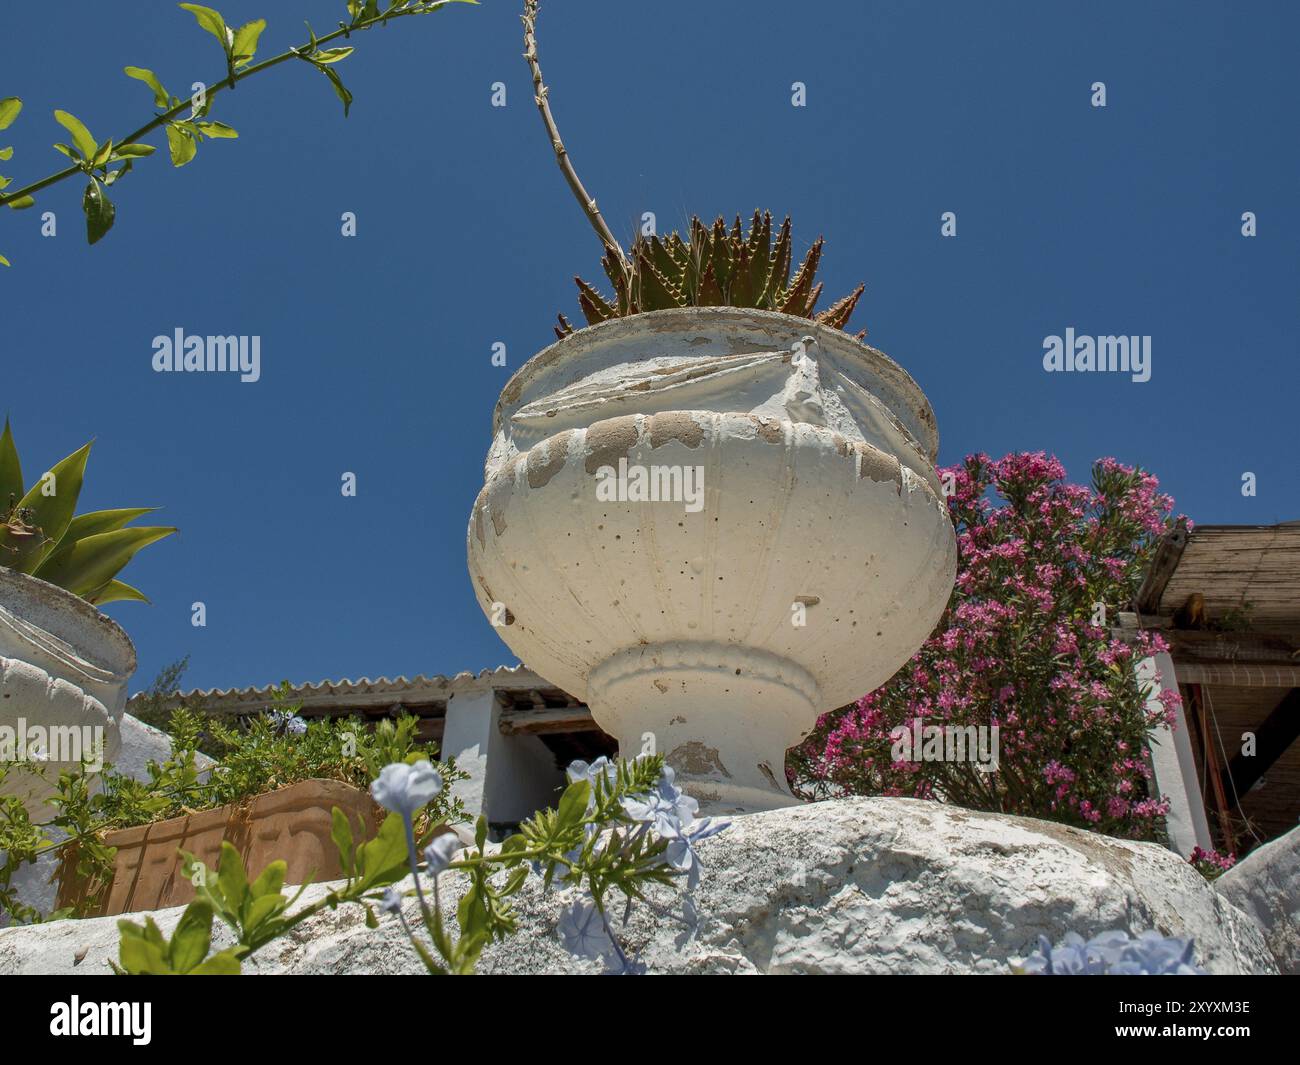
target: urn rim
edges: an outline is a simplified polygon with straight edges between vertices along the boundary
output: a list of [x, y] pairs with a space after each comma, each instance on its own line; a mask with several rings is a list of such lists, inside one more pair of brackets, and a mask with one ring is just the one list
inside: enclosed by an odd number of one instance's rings
[[789, 331], [813, 336], [844, 354], [852, 354], [897, 388], [911, 407], [924, 437], [920, 442], [932, 464], [937, 460], [939, 440], [934, 412], [925, 394], [910, 373], [891, 357], [842, 329], [790, 314], [753, 308], [691, 306], [639, 313], [586, 326], [550, 344], [529, 358], [507, 381], [494, 408], [492, 433], [499, 434], [506, 419], [506, 408], [513, 406], [536, 379], [571, 354], [577, 354], [594, 344], [619, 340], [641, 333], [669, 332], [697, 323], [708, 325], [778, 326]]
[[[138, 663], [134, 643], [120, 624], [79, 595], [37, 577], [0, 566], [0, 620], [8, 613], [22, 625], [34, 627], [75, 649], [79, 656], [85, 655], [90, 664], [126, 678], [133, 674]], [[37, 604], [47, 612], [38, 620], [33, 619], [23, 600]]]

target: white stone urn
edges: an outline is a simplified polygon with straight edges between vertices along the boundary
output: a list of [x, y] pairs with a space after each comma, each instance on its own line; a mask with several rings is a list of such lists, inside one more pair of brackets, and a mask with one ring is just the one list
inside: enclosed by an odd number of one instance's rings
[[528, 667], [588, 704], [597, 723], [618, 739], [624, 757], [649, 749], [663, 753], [682, 784], [712, 813], [790, 805], [783, 759], [823, 714], [885, 683], [928, 636], [948, 601], [957, 565], [954, 532], [935, 472], [937, 433], [929, 403], [911, 377], [888, 357], [841, 330], [775, 312], [719, 307], [672, 309], [608, 321], [573, 333], [530, 359], [507, 383], [498, 402], [483, 488], [474, 505], [468, 529], [468, 562], [478, 600], [503, 639]]
[[113, 761], [120, 746], [120, 725], [125, 711], [127, 684], [136, 667], [135, 647], [120, 626], [80, 597], [37, 578], [0, 567], [0, 760], [16, 761], [0, 790], [24, 797], [34, 817], [53, 789], [39, 777], [23, 770], [22, 762], [38, 764], [49, 782], [57, 781], [59, 771], [76, 769], [78, 752], [92, 760]]

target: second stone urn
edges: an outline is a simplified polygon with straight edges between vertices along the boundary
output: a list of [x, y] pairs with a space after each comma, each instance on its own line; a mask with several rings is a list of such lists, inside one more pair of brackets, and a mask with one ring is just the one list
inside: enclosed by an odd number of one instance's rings
[[711, 813], [764, 809], [793, 802], [784, 774], [784, 753], [806, 735], [819, 717], [884, 683], [926, 639], [948, 601], [957, 565], [954, 533], [934, 467], [938, 438], [930, 406], [912, 378], [887, 356], [837, 329], [772, 311], [691, 307], [617, 318], [576, 332], [530, 359], [506, 385], [496, 409], [493, 440], [467, 534], [469, 567], [480, 604], [507, 644], [529, 668], [587, 703], [598, 725], [617, 738], [624, 758], [646, 750], [663, 753], [683, 786]]

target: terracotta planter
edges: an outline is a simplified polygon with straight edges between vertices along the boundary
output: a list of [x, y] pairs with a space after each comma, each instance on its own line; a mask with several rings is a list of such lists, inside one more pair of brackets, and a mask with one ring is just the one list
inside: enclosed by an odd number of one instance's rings
[[[358, 840], [374, 835], [383, 819], [383, 812], [366, 792], [334, 780], [312, 779], [233, 805], [106, 834], [105, 843], [118, 849], [113, 881], [89, 917], [160, 909], [190, 902], [196, 891], [182, 872], [178, 850], [188, 851], [213, 869], [218, 865], [222, 841], [228, 839], [239, 851], [251, 878], [275, 859], [287, 862], [286, 885], [342, 878], [343, 874], [336, 847], [330, 837], [333, 807], [338, 807], [347, 817]], [[75, 876], [76, 852], [70, 847], [64, 852], [57, 906], [63, 908], [85, 900], [88, 886]]]

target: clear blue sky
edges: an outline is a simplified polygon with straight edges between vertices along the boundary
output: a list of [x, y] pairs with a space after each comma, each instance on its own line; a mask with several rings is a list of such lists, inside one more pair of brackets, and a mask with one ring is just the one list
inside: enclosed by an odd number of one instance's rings
[[[939, 419], [944, 463], [971, 451], [1050, 450], [1079, 478], [1104, 454], [1148, 467], [1198, 522], [1266, 523], [1300, 517], [1295, 421], [1300, 290], [1297, 7], [1294, 3], [803, 2], [663, 0], [655, 5], [553, 0], [543, 8], [540, 48], [558, 119], [582, 175], [622, 236], [647, 209], [665, 230], [691, 213], [790, 212], [799, 244], [825, 234], [824, 280], [833, 295], [867, 281], [860, 322], [926, 389]], [[154, 504], [182, 533], [142, 553], [123, 574], [154, 602], [109, 606], [138, 644], [141, 687], [165, 662], [192, 655], [188, 686], [476, 670], [514, 660], [475, 605], [465, 567], [465, 522], [480, 484], [494, 401], [508, 374], [549, 341], [556, 310], [575, 316], [571, 274], [599, 275], [597, 244], [562, 183], [532, 104], [515, 0], [490, 0], [366, 34], [338, 70], [357, 97], [347, 121], [323, 77], [303, 64], [284, 65], [218, 98], [213, 116], [239, 129], [240, 140], [207, 142], [189, 167], [172, 171], [161, 151], [116, 188], [117, 227], [95, 248], [85, 246], [76, 185], [50, 189], [38, 208], [57, 211], [58, 237], [41, 238], [39, 211], [0, 214], [0, 249], [15, 265], [0, 274], [0, 410], [10, 412], [29, 477], [95, 436], [82, 509]], [[0, 35], [0, 96], [21, 95], [27, 109], [0, 141], [17, 149], [2, 171], [24, 182], [56, 168], [54, 107], [73, 111], [102, 137], [132, 130], [152, 113], [148, 90], [121, 74], [125, 64], [153, 67], [173, 92], [220, 75], [216, 43], [170, 3], [13, 5]], [[1153, 337], [1153, 379], [1043, 373], [1042, 339], [1072, 326], [1081, 334], [1145, 334]], [[260, 382], [151, 371], [153, 336], [185, 331], [262, 336]], [[228, 22], [267, 17], [262, 55], [299, 43], [305, 14], [321, 33], [343, 12], [344, 0], [225, 0]], [[957, 212], [958, 237], [940, 238], [941, 212]], [[340, 237], [341, 212], [357, 212], [359, 236]], [[494, 341], [508, 345], [509, 369], [489, 365]], [[1242, 211], [1258, 214], [1258, 237], [1240, 236]], [[791, 82], [807, 83], [808, 107], [790, 106]], [[190, 603], [207, 603], [207, 628], [190, 626]], [[1092, 82], [1106, 82], [1108, 107], [1090, 107]], [[358, 474], [358, 497], [340, 495], [342, 472]], [[495, 81], [508, 85], [508, 107], [489, 106]], [[1258, 496], [1241, 497], [1242, 472], [1258, 475]]]

